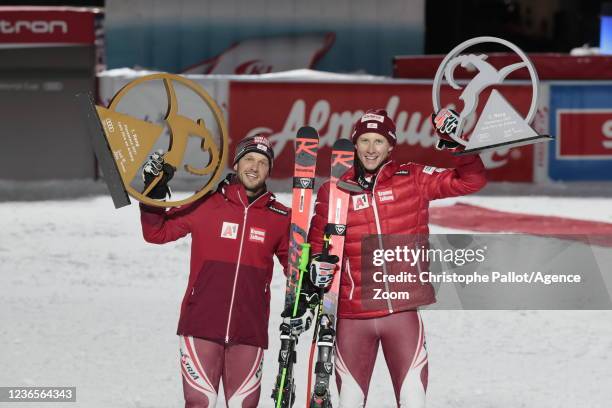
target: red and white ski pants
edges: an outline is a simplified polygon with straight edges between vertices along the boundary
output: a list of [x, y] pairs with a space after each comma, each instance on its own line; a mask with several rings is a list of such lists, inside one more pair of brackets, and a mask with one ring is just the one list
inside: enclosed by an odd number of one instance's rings
[[338, 319], [337, 329], [336, 356], [335, 362], [337, 386], [340, 392], [340, 408], [354, 408], [365, 407], [369, 386], [380, 343], [390, 373], [394, 390], [397, 406], [401, 408], [424, 408], [428, 376], [428, 362], [424, 336], [424, 328], [418, 311], [407, 311], [378, 318], [364, 319]]
[[261, 374], [263, 359], [263, 349], [258, 347], [246, 345], [225, 345], [211, 341], [187, 336], [180, 336], [180, 357], [185, 403], [185, 408], [209, 408], [215, 407], [221, 376], [223, 380], [227, 408], [257, 408], [260, 395]]

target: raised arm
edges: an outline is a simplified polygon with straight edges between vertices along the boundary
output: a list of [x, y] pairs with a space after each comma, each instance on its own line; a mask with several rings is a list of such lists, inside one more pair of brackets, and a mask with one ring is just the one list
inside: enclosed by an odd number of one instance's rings
[[182, 209], [172, 209], [167, 211], [163, 208], [158, 208], [140, 204], [140, 214], [143, 236], [146, 241], [150, 243], [161, 244], [177, 240], [191, 232], [191, 214], [195, 211], [193, 207]]
[[487, 184], [486, 173], [483, 162], [478, 155], [469, 155], [465, 156], [454, 157], [455, 164], [455, 168], [444, 169], [427, 166], [417, 165], [417, 180], [424, 190], [426, 197], [430, 200], [470, 194], [479, 191]]

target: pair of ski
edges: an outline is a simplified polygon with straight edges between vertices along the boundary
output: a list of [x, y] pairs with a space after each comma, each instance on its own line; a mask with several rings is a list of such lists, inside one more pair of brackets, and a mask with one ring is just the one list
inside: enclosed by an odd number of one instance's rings
[[[309, 262], [310, 246], [306, 243], [314, 185], [319, 136], [313, 127], [303, 127], [298, 130], [295, 146], [295, 155], [289, 252], [288, 273], [285, 300], [285, 311], [292, 307], [292, 317], [296, 317], [299, 298]], [[322, 290], [319, 294], [320, 300], [310, 354], [307, 392], [308, 397], [307, 408], [326, 408], [331, 407], [329, 383], [333, 367], [332, 357], [335, 338], [335, 320], [338, 301], [340, 279], [339, 272], [334, 279], [330, 288], [324, 295]], [[354, 147], [351, 141], [346, 139], [339, 139], [333, 145], [331, 159], [331, 174], [329, 200], [328, 223], [325, 230], [323, 255], [337, 255], [341, 267], [342, 261], [349, 194], [337, 187], [338, 179], [353, 165]], [[295, 397], [294, 366], [296, 359], [295, 348], [299, 339], [291, 333], [291, 328], [283, 324], [280, 328], [281, 347], [279, 353], [279, 370], [272, 395], [276, 408], [292, 408]], [[315, 367], [315, 385], [311, 395], [311, 378], [314, 349], [316, 343], [318, 347], [318, 355]]]

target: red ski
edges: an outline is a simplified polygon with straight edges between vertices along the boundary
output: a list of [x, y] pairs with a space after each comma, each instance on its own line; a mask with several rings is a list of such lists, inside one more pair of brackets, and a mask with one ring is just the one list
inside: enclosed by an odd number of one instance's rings
[[292, 195], [292, 204], [291, 225], [289, 247], [289, 275], [287, 281], [285, 301], [285, 307], [294, 304], [300, 276], [299, 269], [299, 262], [301, 251], [301, 245], [306, 242], [309, 223], [311, 214], [310, 214], [315, 177], [317, 155], [319, 139], [318, 133], [313, 127], [303, 127], [298, 130], [295, 147], [295, 158]]
[[[293, 307], [293, 318], [297, 310], [297, 299], [301, 290], [301, 286], [309, 256], [308, 247], [306, 243], [315, 176], [317, 154], [319, 139], [318, 133], [313, 127], [303, 127], [298, 130], [295, 147], [292, 208], [288, 258], [288, 274], [284, 308]], [[280, 331], [281, 347], [279, 353], [279, 370], [272, 395], [276, 408], [291, 408], [295, 397], [295, 388], [293, 376], [293, 366], [296, 360], [295, 353], [295, 347], [298, 338], [291, 333], [291, 328], [281, 324]]]
[[[315, 339], [317, 339], [318, 352], [317, 361], [314, 368], [315, 380], [314, 389], [306, 406], [312, 408], [324, 408], [331, 407], [331, 402], [329, 390], [329, 382], [333, 367], [332, 357], [335, 340], [335, 325], [340, 283], [340, 273], [336, 273], [330, 288], [322, 297], [319, 312], [318, 323], [316, 327], [311, 348], [308, 376], [308, 393], [311, 393], [311, 378]], [[348, 192], [338, 187], [338, 182], [344, 173], [353, 166], [354, 154], [354, 145], [349, 139], [339, 139], [334, 144], [331, 159], [331, 171], [328, 216], [324, 239], [323, 256], [330, 255], [338, 255], [340, 270], [342, 265], [347, 216], [350, 196]]]

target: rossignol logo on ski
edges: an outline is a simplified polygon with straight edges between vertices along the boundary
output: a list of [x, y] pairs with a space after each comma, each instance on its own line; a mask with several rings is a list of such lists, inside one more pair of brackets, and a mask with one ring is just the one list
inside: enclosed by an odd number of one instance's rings
[[344, 235], [346, 230], [346, 225], [342, 224], [337, 224], [334, 226], [335, 234], [338, 235]]
[[314, 185], [314, 178], [304, 177], [295, 177], [293, 181], [293, 188], [309, 189], [313, 189]]
[[223, 222], [220, 236], [223, 238], [231, 239], [235, 239], [237, 238], [238, 230], [239, 225], [235, 223]]
[[249, 237], [249, 241], [259, 243], [264, 243], [265, 239], [266, 231], [262, 229], [251, 227]]
[[369, 203], [367, 194], [361, 194], [359, 195], [355, 195], [351, 197], [354, 210], [361, 210], [369, 207]]

